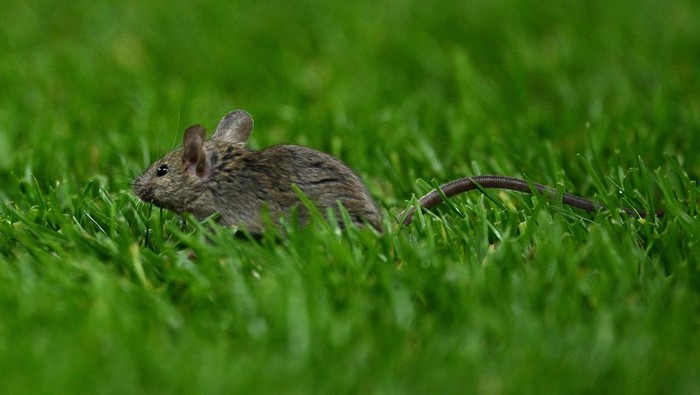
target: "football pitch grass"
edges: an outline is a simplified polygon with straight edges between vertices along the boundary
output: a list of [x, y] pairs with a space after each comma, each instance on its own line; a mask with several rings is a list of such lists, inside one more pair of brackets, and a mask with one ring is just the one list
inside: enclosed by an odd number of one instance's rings
[[[700, 393], [700, 257], [698, 211], [700, 157], [700, 5], [690, 1], [586, 1], [573, 5], [551, 0], [470, 2], [366, 1], [176, 1], [171, 3], [97, 0], [65, 3], [3, 1], [0, 26], [0, 393], [301, 393]], [[130, 189], [131, 180], [156, 159], [180, 144], [185, 127], [200, 122], [211, 132], [224, 114], [236, 107], [248, 110], [256, 122], [250, 145], [255, 150], [282, 143], [306, 145], [339, 157], [360, 175], [383, 211], [386, 234], [355, 227], [343, 231], [320, 217], [307, 228], [270, 229], [261, 240], [250, 240], [234, 229], [180, 217], [139, 202]], [[394, 218], [440, 182], [480, 174], [513, 175], [597, 200], [610, 209], [591, 214], [539, 196], [493, 190], [460, 195], [401, 228]], [[665, 211], [664, 218], [635, 219], [619, 211], [620, 206]]]

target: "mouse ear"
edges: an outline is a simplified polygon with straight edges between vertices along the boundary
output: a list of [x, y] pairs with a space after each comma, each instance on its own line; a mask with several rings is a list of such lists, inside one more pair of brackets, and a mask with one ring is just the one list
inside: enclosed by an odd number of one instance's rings
[[183, 153], [182, 162], [187, 165], [189, 170], [195, 164], [196, 174], [202, 176], [205, 172], [207, 168], [207, 158], [203, 147], [205, 136], [205, 129], [200, 125], [193, 125], [186, 129], [183, 142]]
[[243, 110], [236, 110], [227, 114], [220, 122], [211, 140], [219, 140], [235, 144], [238, 143], [246, 143], [253, 129], [253, 120], [249, 113]]

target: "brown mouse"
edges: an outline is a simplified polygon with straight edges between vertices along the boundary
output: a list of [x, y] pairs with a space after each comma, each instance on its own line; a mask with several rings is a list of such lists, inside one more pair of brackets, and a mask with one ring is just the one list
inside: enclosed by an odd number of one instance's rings
[[294, 184], [322, 213], [338, 210], [338, 202], [344, 206], [355, 224], [367, 223], [381, 231], [380, 213], [377, 206], [359, 177], [337, 158], [307, 147], [291, 145], [278, 145], [259, 151], [247, 150], [246, 144], [253, 129], [253, 120], [247, 112], [239, 110], [228, 113], [221, 121], [211, 139], [205, 141], [205, 131], [201, 125], [190, 126], [185, 132], [183, 145], [156, 162], [133, 182], [133, 189], [141, 200], [178, 213], [188, 212], [201, 220], [218, 212], [221, 224], [241, 226], [253, 234], [261, 234], [264, 228], [263, 211], [268, 210], [270, 219], [277, 225], [280, 218], [289, 215], [292, 208], [296, 207], [299, 222], [303, 224], [308, 221], [309, 213], [292, 187]]
[[[210, 140], [205, 140], [205, 129], [199, 125], [191, 126], [185, 130], [183, 145], [155, 162], [133, 182], [134, 193], [142, 200], [181, 214], [187, 212], [201, 220], [217, 213], [221, 224], [241, 226], [254, 235], [262, 234], [265, 226], [263, 213], [267, 212], [275, 225], [279, 225], [279, 220], [296, 210], [300, 224], [306, 224], [310, 215], [292, 186], [294, 185], [323, 213], [330, 211], [337, 212], [339, 202], [346, 209], [352, 222], [357, 225], [369, 224], [382, 233], [381, 216], [377, 206], [360, 178], [336, 157], [307, 147], [292, 145], [279, 145], [253, 152], [245, 147], [253, 128], [253, 120], [246, 111], [237, 110], [229, 113], [221, 121]], [[435, 190], [418, 200], [421, 207], [429, 209], [441, 203], [443, 194], [447, 197], [475, 189], [497, 188], [533, 193], [532, 188], [552, 199], [557, 196], [554, 188], [512, 177], [487, 175], [461, 178], [441, 186], [442, 194]], [[590, 211], [599, 211], [603, 205], [565, 192], [562, 198], [564, 204]], [[411, 207], [398, 217], [405, 226], [411, 222], [415, 208]], [[648, 214], [640, 210], [622, 209], [630, 215], [644, 217]], [[343, 227], [342, 216], [336, 216]]]

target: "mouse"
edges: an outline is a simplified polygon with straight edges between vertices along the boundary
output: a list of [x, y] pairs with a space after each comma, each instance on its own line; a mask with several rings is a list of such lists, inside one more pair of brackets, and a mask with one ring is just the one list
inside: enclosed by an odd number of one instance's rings
[[[157, 160], [141, 175], [135, 178], [132, 184], [133, 191], [140, 200], [179, 214], [189, 213], [200, 221], [216, 214], [220, 224], [240, 227], [255, 235], [263, 234], [268, 219], [279, 228], [282, 218], [288, 218], [294, 212], [300, 226], [307, 224], [311, 214], [300, 198], [299, 191], [322, 213], [334, 213], [340, 227], [347, 226], [339, 212], [339, 203], [347, 211], [349, 220], [356, 226], [370, 226], [383, 234], [382, 219], [378, 206], [359, 176], [338, 158], [308, 147], [296, 145], [277, 145], [257, 151], [246, 148], [255, 122], [246, 110], [233, 110], [222, 118], [211, 138], [207, 140], [205, 128], [198, 124], [189, 127], [184, 131], [183, 145]], [[428, 210], [443, 202], [443, 198], [474, 190], [495, 189], [509, 190], [532, 194], [536, 192], [554, 200], [558, 196], [555, 188], [537, 183], [530, 183], [520, 178], [497, 175], [479, 175], [457, 179], [442, 185], [419, 199], [417, 206], [411, 206], [398, 215], [398, 222], [408, 226], [412, 221], [417, 207]], [[565, 192], [561, 198], [563, 204], [592, 212], [604, 209], [603, 204]], [[623, 208], [624, 213], [634, 217], [644, 218], [651, 214], [661, 218], [663, 212], [648, 213], [643, 210]]]

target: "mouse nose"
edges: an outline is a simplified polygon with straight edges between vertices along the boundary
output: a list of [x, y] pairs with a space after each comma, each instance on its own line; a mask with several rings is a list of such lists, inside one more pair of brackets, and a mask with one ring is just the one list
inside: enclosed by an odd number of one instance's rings
[[147, 203], [152, 203], [154, 199], [153, 193], [153, 189], [148, 187], [142, 182], [140, 178], [137, 178], [132, 184], [132, 188], [136, 196], [143, 201]]

